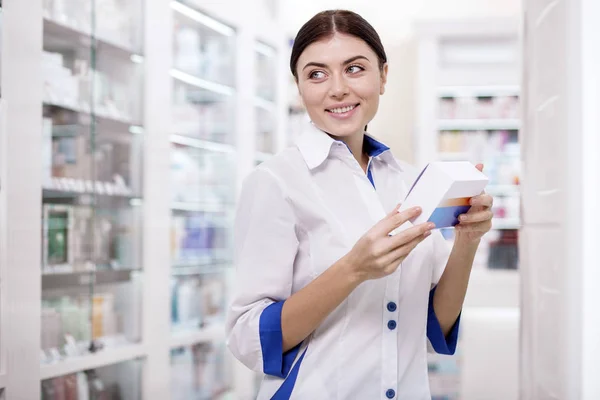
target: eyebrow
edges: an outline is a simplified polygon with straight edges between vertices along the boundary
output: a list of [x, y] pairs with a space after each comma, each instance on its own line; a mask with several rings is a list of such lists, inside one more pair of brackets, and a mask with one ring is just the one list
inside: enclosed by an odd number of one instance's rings
[[[370, 60], [366, 57], [361, 55], [357, 55], [348, 59], [341, 63], [341, 65], [345, 65], [357, 60], [362, 59], [363, 59], [370, 62]], [[327, 64], [320, 63], [316, 62], [308, 62], [303, 68], [303, 70], [310, 66], [313, 66], [321, 68], [328, 68]]]

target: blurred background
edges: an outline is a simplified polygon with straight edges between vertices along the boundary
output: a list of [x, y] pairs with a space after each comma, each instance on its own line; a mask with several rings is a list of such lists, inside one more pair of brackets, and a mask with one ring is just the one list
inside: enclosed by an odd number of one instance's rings
[[[597, 46], [599, 5], [596, 0], [344, 0], [19, 0], [4, 0], [0, 10], [0, 400], [125, 399], [254, 399], [260, 378], [233, 360], [225, 348], [224, 315], [233, 288], [232, 223], [241, 182], [251, 169], [293, 143], [307, 119], [288, 66], [292, 41], [299, 27], [318, 11], [337, 7], [357, 11], [380, 33], [390, 61], [387, 88], [369, 132], [390, 146], [397, 157], [420, 167], [433, 160], [465, 160], [484, 163], [495, 201], [493, 230], [480, 243], [463, 312], [457, 355], [429, 357], [431, 392], [434, 400], [599, 399], [600, 383], [595, 377], [600, 351], [600, 295], [593, 287], [600, 277], [599, 244], [600, 163], [596, 155], [600, 148], [600, 58]], [[452, 229], [442, 234], [452, 243]]]

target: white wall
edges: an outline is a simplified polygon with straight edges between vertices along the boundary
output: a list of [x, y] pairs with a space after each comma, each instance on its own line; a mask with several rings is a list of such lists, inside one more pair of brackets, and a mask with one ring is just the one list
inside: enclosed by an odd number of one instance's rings
[[414, 22], [424, 19], [459, 19], [485, 17], [507, 17], [520, 15], [521, 0], [518, 0], [339, 0], [281, 0], [281, 13], [290, 37], [294, 37], [298, 29], [317, 12], [328, 9], [340, 8], [352, 10], [360, 14], [375, 27], [382, 39], [388, 55], [390, 69], [386, 94], [382, 97], [379, 113], [368, 130], [390, 146], [396, 156], [409, 162], [413, 162], [412, 132], [414, 127], [415, 103], [414, 83], [416, 79], [416, 65], [417, 57], [415, 44], [412, 37], [412, 26]]
[[600, 260], [598, 226], [600, 222], [599, 202], [600, 161], [598, 157], [600, 120], [600, 55], [597, 42], [600, 32], [597, 16], [600, 12], [600, 3], [596, 0], [560, 0], [549, 2], [542, 0], [526, 0], [525, 5], [526, 15], [524, 35], [525, 77], [525, 105], [526, 119], [523, 151], [524, 165], [522, 210], [524, 225], [520, 246], [523, 261], [522, 278], [523, 283], [521, 379], [521, 399], [594, 400], [600, 398], [600, 381], [598, 377], [598, 361], [600, 357], [600, 292], [596, 289], [600, 276]]

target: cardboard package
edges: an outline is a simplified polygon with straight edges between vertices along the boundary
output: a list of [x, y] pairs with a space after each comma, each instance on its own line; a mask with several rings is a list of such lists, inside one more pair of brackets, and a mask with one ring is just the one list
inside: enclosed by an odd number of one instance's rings
[[409, 221], [414, 225], [429, 222], [435, 223], [436, 229], [450, 227], [458, 224], [458, 216], [467, 212], [470, 208], [469, 198], [482, 194], [488, 182], [488, 178], [471, 163], [463, 161], [455, 162], [434, 162], [427, 165], [413, 184], [399, 210], [401, 212], [416, 206], [421, 207], [423, 211], [419, 216]]

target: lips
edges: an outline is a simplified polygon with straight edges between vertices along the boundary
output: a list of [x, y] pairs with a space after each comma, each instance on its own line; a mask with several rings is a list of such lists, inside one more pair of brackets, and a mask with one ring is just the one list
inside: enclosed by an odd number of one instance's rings
[[350, 112], [360, 105], [359, 103], [354, 103], [356, 104], [342, 104], [332, 108], [326, 109], [326, 111], [332, 114], [342, 115]]

